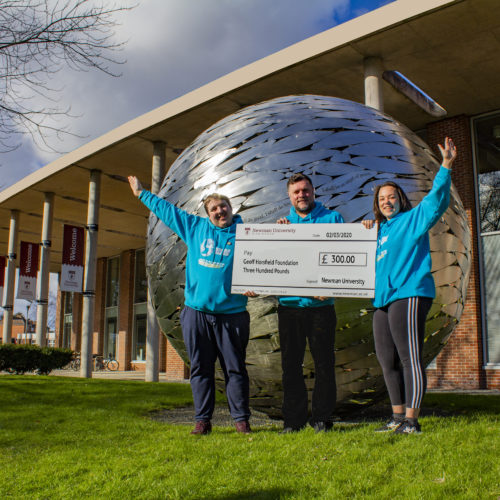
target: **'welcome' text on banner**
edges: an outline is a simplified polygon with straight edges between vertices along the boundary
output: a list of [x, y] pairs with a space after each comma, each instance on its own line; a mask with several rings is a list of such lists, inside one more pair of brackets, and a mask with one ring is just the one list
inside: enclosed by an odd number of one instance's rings
[[17, 294], [17, 298], [31, 301], [36, 299], [36, 286], [39, 257], [39, 244], [29, 242], [21, 241], [20, 248], [20, 255], [19, 274]]
[[81, 292], [83, 284], [83, 266], [84, 244], [84, 228], [65, 224], [64, 226], [63, 247], [63, 255], [61, 273], [60, 287], [61, 291], [74, 292]]

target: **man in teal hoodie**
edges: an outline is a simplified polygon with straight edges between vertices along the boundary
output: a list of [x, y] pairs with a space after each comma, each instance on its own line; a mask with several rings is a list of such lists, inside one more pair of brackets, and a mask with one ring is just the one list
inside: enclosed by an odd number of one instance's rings
[[136, 177], [130, 176], [128, 180], [135, 196], [186, 243], [188, 250], [186, 262], [185, 304], [180, 317], [183, 336], [190, 362], [191, 375], [190, 379], [195, 409], [196, 426], [191, 434], [209, 434], [211, 430], [211, 420], [215, 403], [215, 362], [218, 357], [225, 377], [229, 409], [237, 431], [246, 434], [251, 432], [248, 420], [250, 415], [249, 404], [249, 382], [245, 362], [246, 352], [249, 336], [249, 315], [246, 310], [247, 296], [231, 294], [231, 283], [236, 225], [242, 222], [240, 215], [233, 214], [230, 200], [225, 196], [215, 193], [205, 197], [204, 206], [209, 219], [190, 214], [144, 189]]
[[[335, 361], [334, 349], [336, 320], [333, 298], [321, 297], [295, 297], [281, 296], [279, 300], [278, 316], [280, 344], [282, 358], [283, 404], [282, 408], [284, 420], [283, 433], [295, 432], [305, 427], [308, 421], [308, 396], [303, 374], [303, 363], [307, 339], [315, 367], [315, 384], [313, 393], [310, 423], [317, 432], [330, 430], [332, 426], [332, 418], [336, 402]], [[326, 209], [321, 203], [315, 201], [314, 188], [311, 180], [307, 175], [299, 173], [293, 175], [287, 182], [288, 195], [292, 204], [289, 215], [285, 218], [279, 219], [278, 223], [284, 224], [295, 223], [344, 223], [342, 216], [337, 212]]]

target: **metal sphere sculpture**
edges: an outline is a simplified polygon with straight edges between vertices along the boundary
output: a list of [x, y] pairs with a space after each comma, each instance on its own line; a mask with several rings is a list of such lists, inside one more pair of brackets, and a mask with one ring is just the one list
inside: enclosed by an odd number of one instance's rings
[[[172, 165], [162, 185], [160, 195], [186, 211], [205, 216], [201, 200], [207, 194], [215, 191], [226, 195], [232, 200], [233, 208], [248, 223], [271, 223], [288, 214], [290, 206], [286, 186], [287, 177], [301, 171], [310, 176], [315, 186], [317, 200], [342, 214], [347, 223], [372, 217], [373, 187], [389, 178], [401, 185], [415, 206], [430, 189], [439, 164], [428, 146], [414, 133], [405, 126], [379, 111], [361, 104], [337, 98], [311, 95], [300, 95], [278, 98], [245, 108], [219, 121], [197, 137]], [[439, 353], [461, 315], [468, 281], [470, 254], [470, 236], [463, 207], [456, 191], [452, 186], [450, 207], [431, 231], [431, 249], [437, 296], [427, 319], [424, 358], [426, 365]], [[386, 394], [382, 373], [375, 356], [372, 335], [372, 306], [370, 300], [337, 299], [336, 365], [339, 411], [351, 411], [353, 406], [373, 402]], [[152, 214], [150, 215], [147, 260], [152, 297], [160, 327], [180, 356], [188, 363], [179, 322], [179, 313], [183, 303], [185, 244]], [[247, 363], [251, 384], [251, 405], [274, 416], [279, 416], [281, 403], [281, 365], [277, 321], [277, 301], [275, 297], [259, 297], [249, 300], [248, 309], [251, 316], [251, 332], [247, 355]], [[311, 355], [306, 351], [303, 369], [307, 387], [312, 390], [315, 374]], [[218, 382], [223, 388], [223, 375], [218, 371]]]

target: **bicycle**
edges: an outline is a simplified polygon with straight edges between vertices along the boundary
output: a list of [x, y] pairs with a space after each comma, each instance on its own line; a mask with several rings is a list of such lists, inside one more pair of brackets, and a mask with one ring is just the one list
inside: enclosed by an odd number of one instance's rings
[[105, 358], [101, 355], [94, 355], [94, 371], [101, 371], [105, 370], [114, 371], [118, 370], [119, 366], [119, 362], [115, 359], [109, 355], [109, 358]]
[[63, 369], [68, 370], [72, 370], [76, 371], [80, 370], [81, 363], [80, 354], [79, 352], [73, 352], [73, 355], [69, 363], [63, 367]]
[[75, 352], [73, 357], [70, 363], [69, 364], [69, 368], [75, 371], [79, 371], [81, 366], [81, 361], [80, 354], [79, 352]]

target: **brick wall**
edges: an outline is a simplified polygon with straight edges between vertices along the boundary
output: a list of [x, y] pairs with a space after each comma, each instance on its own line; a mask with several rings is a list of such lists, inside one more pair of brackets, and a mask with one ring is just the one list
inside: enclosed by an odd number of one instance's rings
[[[167, 339], [164, 334], [160, 332], [159, 342], [160, 340], [159, 355], [159, 371], [166, 373], [168, 380], [181, 380], [189, 378], [189, 370], [188, 368]], [[137, 371], [145, 371], [145, 362], [134, 362], [129, 369]]]
[[[15, 340], [15, 344], [23, 344], [30, 342], [22, 339], [18, 340], [17, 335], [25, 332], [25, 323], [24, 319], [17, 317], [16, 318], [17, 314], [13, 316], [12, 325], [11, 340]], [[30, 320], [30, 325], [29, 327], [32, 333], [35, 334], [35, 323]], [[0, 321], [0, 331], [3, 331], [3, 317]]]
[[160, 329], [159, 334], [159, 372], [167, 372], [168, 355], [167, 352], [168, 351], [167, 346], [168, 341], [162, 331]]
[[[118, 313], [118, 347], [117, 358], [120, 370], [128, 370], [145, 371], [145, 362], [131, 362], [133, 334], [133, 305], [135, 254], [135, 250], [127, 250], [121, 254], [120, 265], [120, 295]], [[106, 282], [107, 258], [100, 258], [97, 262], [95, 305], [94, 316], [93, 343], [92, 352], [102, 354], [103, 348], [105, 317], [105, 304]], [[168, 378], [174, 380], [189, 378], [189, 370], [175, 350], [170, 344], [164, 335], [160, 332], [159, 370], [166, 373]], [[76, 351], [81, 350], [82, 295], [75, 292], [73, 306], [73, 325], [71, 339], [71, 348]], [[59, 292], [58, 296], [56, 328], [57, 342], [62, 342], [63, 316], [62, 306], [63, 302], [63, 293]]]
[[[133, 334], [133, 300], [134, 286], [135, 250], [127, 250], [121, 254], [120, 265], [120, 295], [118, 313], [118, 347], [117, 358], [120, 370], [126, 370], [145, 371], [145, 362], [131, 362]], [[103, 348], [105, 317], [105, 303], [107, 258], [100, 258], [97, 262], [94, 321], [92, 352], [102, 354]], [[160, 332], [159, 370], [166, 373], [169, 379], [176, 380], [184, 379], [190, 377], [188, 368], [164, 335]], [[75, 293], [73, 303], [73, 320], [71, 338], [71, 348], [76, 351], [81, 351], [82, 296], [82, 294]], [[64, 293], [59, 291], [57, 300], [56, 323], [56, 339], [57, 345], [62, 345], [63, 325], [64, 316], [62, 309]]]
[[475, 389], [486, 388], [487, 384], [486, 376], [483, 367], [483, 347], [482, 343], [479, 268], [478, 236], [477, 231], [472, 146], [472, 141], [470, 131], [470, 119], [466, 116], [459, 116], [428, 125], [427, 129], [428, 135], [427, 140], [428, 144], [436, 149], [436, 154], [440, 157], [439, 151], [436, 145], [443, 142], [445, 136], [452, 137], [458, 149], [458, 157], [454, 164], [452, 174], [452, 180], [462, 200], [471, 232], [471, 261], [470, 278], [464, 310], [459, 323], [455, 329], [447, 344], [436, 359], [436, 369], [427, 370], [429, 388], [454, 388]]
[[485, 371], [486, 383], [486, 387], [490, 389], [495, 389], [500, 390], [500, 370], [496, 369], [497, 370], [491, 369], [486, 369]]
[[[165, 340], [166, 348], [166, 374], [168, 379], [177, 380], [181, 380], [189, 377], [187, 367], [181, 357], [177, 353], [168, 340]], [[165, 338], [165, 337], [162, 333], [162, 337]]]

